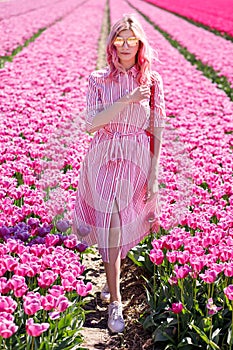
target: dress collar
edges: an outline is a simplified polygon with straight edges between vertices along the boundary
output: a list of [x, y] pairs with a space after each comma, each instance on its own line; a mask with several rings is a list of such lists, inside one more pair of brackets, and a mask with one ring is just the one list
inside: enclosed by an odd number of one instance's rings
[[136, 77], [139, 71], [137, 64], [136, 64], [133, 66], [124, 73], [122, 72], [121, 74], [125, 75], [123, 74], [131, 75], [135, 77]]

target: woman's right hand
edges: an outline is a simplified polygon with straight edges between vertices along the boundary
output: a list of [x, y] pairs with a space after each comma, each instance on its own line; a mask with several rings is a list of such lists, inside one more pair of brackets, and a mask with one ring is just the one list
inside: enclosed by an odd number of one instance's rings
[[150, 97], [150, 87], [147, 85], [141, 85], [136, 88], [130, 93], [129, 94], [129, 98], [130, 102], [139, 102], [145, 99], [149, 99]]

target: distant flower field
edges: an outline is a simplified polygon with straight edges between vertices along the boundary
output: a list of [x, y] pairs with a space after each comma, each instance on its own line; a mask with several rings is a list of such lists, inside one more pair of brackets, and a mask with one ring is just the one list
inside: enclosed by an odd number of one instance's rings
[[203, 24], [219, 31], [223, 34], [226, 33], [233, 36], [233, 29], [232, 25], [233, 21], [233, 11], [232, 13], [233, 6], [231, 0], [209, 0], [205, 1], [197, 0], [183, 0], [179, 1], [165, 0], [146, 0], [149, 2], [169, 11], [171, 11], [175, 13], [197, 22]]

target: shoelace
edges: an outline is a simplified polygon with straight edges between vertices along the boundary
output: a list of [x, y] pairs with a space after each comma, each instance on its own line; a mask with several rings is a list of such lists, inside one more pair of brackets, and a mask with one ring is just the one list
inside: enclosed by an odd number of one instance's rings
[[120, 305], [114, 305], [111, 310], [111, 317], [115, 320], [116, 320], [120, 317], [122, 317], [122, 306]]

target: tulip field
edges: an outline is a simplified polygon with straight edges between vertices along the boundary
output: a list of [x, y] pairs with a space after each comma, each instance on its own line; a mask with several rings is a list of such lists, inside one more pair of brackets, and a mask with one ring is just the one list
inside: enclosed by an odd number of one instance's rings
[[[0, 2], [0, 242], [0, 349], [34, 350], [83, 349], [82, 327], [85, 320], [85, 298], [92, 292], [92, 282], [86, 279], [86, 267], [83, 262], [83, 252], [89, 254], [85, 242], [79, 242], [71, 231], [72, 212], [79, 180], [80, 166], [93, 136], [84, 131], [87, 78], [96, 67], [99, 51], [106, 49], [99, 46], [107, 5], [109, 26], [126, 13], [136, 13], [146, 31], [149, 41], [159, 56], [152, 65], [163, 77], [167, 117], [160, 163], [159, 192], [161, 207], [160, 230], [148, 237], [130, 252], [129, 256], [135, 264], [143, 268], [149, 310], [140, 320], [145, 330], [150, 332], [154, 349], [208, 349], [233, 350], [233, 112], [233, 72], [232, 11], [228, 11], [217, 1], [186, 1], [186, 7], [179, 1], [158, 1], [90, 0], [86, 1], [76, 0], [13, 0]], [[225, 38], [190, 22], [187, 18], [229, 35]], [[212, 12], [206, 9], [211, 2]]]

